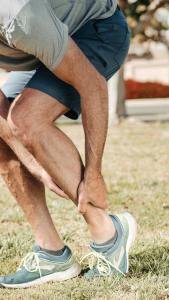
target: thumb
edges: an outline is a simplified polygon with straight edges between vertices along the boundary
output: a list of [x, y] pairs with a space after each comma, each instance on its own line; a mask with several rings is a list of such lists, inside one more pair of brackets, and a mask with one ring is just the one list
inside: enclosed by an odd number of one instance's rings
[[78, 209], [79, 213], [84, 214], [86, 213], [87, 209], [87, 203], [84, 199], [83, 197], [79, 196], [78, 205]]

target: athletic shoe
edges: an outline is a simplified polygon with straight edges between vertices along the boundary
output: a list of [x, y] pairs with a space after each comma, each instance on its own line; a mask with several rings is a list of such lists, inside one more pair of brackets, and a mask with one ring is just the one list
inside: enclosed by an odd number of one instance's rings
[[70, 249], [66, 245], [64, 252], [61, 256], [52, 255], [43, 250], [38, 246], [33, 246], [33, 252], [27, 254], [23, 260], [22, 260], [17, 272], [11, 275], [7, 276], [0, 277], [0, 286], [7, 288], [25, 288], [46, 283], [47, 282], [60, 281], [64, 281], [70, 279], [79, 275], [81, 271], [81, 267], [75, 260]]
[[[89, 268], [84, 275], [87, 279], [91, 279], [97, 277], [103, 276], [118, 275], [124, 275], [124, 276], [128, 273], [129, 267], [129, 261], [128, 257], [130, 248], [135, 239], [136, 235], [137, 228], [135, 219], [132, 215], [126, 212], [122, 214], [111, 216], [113, 222], [114, 222], [117, 232], [117, 239], [113, 245], [106, 246], [98, 245], [93, 242], [90, 246], [93, 251], [85, 256], [81, 261], [81, 263], [87, 259], [88, 261]], [[106, 248], [106, 252], [102, 250]]]

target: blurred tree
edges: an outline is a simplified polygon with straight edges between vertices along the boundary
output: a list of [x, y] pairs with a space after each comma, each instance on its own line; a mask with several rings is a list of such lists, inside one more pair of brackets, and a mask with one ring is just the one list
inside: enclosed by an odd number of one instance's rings
[[[129, 26], [131, 30], [132, 37], [132, 41], [137, 43], [142, 43], [145, 41], [150, 41], [161, 42], [165, 44], [169, 48], [169, 0], [118, 0], [119, 4], [127, 18]], [[111, 103], [110, 112], [110, 124], [114, 121], [112, 120], [125, 116], [125, 90], [123, 68], [121, 68], [117, 75], [113, 77], [110, 81], [109, 85], [110, 93], [110, 105]], [[143, 53], [144, 56], [150, 57], [152, 56], [149, 52], [147, 47], [146, 52], [148, 53]], [[116, 112], [115, 113], [115, 117], [113, 116], [112, 111]], [[132, 58], [132, 54], [130, 57]]]
[[147, 40], [151, 40], [164, 43], [169, 49], [169, 0], [120, 0], [119, 2], [127, 17], [129, 25], [131, 29], [133, 40], [136, 40], [138, 42], [142, 42]]
[[[151, 41], [161, 42], [165, 44], [169, 48], [169, 0], [119, 0], [119, 4], [127, 18], [129, 26], [131, 30], [132, 38], [133, 42], [141, 43], [148, 40]], [[116, 117], [120, 118], [125, 116], [125, 93], [123, 67], [118, 74], [116, 78], [116, 82], [114, 85], [118, 91], [115, 91], [116, 98], [116, 107], [115, 111], [116, 113]]]

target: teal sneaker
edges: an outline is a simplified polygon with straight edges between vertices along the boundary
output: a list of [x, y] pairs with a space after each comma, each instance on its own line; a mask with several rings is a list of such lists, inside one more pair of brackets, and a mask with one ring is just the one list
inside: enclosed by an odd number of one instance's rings
[[[84, 256], [80, 263], [82, 264], [87, 258], [88, 261], [89, 268], [84, 274], [85, 278], [90, 280], [96, 277], [115, 275], [124, 275], [124, 276], [128, 273], [129, 267], [129, 251], [131, 246], [135, 239], [137, 229], [136, 222], [133, 216], [126, 212], [118, 215], [111, 216], [116, 228], [117, 232], [117, 239], [113, 245], [105, 246], [99, 245], [92, 243], [90, 246], [93, 251], [90, 253]], [[106, 247], [106, 252], [105, 250]]]
[[61, 256], [51, 255], [46, 252], [41, 250], [40, 246], [33, 246], [33, 252], [27, 254], [21, 263], [16, 273], [8, 276], [0, 276], [0, 286], [7, 288], [25, 288], [46, 283], [46, 282], [61, 281], [67, 280], [79, 275], [81, 271], [81, 267], [75, 260], [70, 249], [66, 245], [64, 252]]

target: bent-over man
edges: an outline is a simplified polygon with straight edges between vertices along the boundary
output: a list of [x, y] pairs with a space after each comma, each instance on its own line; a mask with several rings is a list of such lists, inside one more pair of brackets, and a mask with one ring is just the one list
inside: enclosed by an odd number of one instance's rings
[[[108, 94], [106, 81], [117, 72], [127, 56], [129, 47], [130, 33], [124, 16], [115, 0], [82, 1], [76, 0], [71, 1], [53, 0], [0, 0], [1, 7], [0, 16], [0, 67], [10, 71], [24, 71], [37, 70], [25, 81], [23, 74], [15, 84], [16, 90], [8, 93], [6, 87], [11, 87], [15, 73], [12, 74], [1, 93], [0, 100], [0, 114], [6, 119], [15, 136], [24, 144], [50, 175], [61, 191], [71, 199], [78, 207], [88, 225], [92, 240], [91, 244], [92, 254], [96, 259], [96, 264], [84, 274], [90, 280], [96, 276], [104, 276], [116, 274], [127, 274], [129, 265], [128, 260], [129, 249], [135, 237], [136, 227], [134, 218], [128, 213], [117, 215], [108, 215], [106, 211], [107, 205], [107, 194], [102, 172], [102, 158], [107, 134], [108, 120]], [[54, 226], [46, 204], [44, 185], [37, 180], [20, 162], [8, 146], [1, 139], [0, 150], [0, 170], [3, 177], [10, 190], [23, 210], [32, 228], [36, 243], [32, 252], [25, 257], [16, 273], [8, 276], [0, 276], [0, 286], [11, 288], [27, 287], [51, 281], [57, 281], [66, 280], [79, 275], [81, 268], [73, 256], [69, 247], [65, 245]], [[77, 119], [82, 112], [82, 121], [85, 134], [85, 166], [73, 142], [58, 128], [54, 126], [54, 121], [64, 115], [72, 119]], [[15, 95], [21, 93], [14, 102]]]

